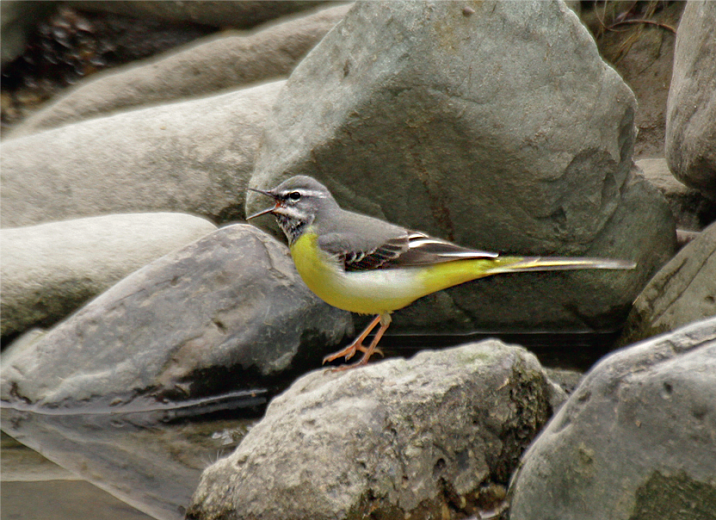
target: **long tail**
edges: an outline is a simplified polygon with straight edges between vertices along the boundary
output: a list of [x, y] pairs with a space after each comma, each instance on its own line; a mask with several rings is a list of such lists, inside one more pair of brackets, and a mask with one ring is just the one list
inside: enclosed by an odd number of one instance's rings
[[631, 261], [582, 257], [500, 257], [495, 260], [495, 265], [485, 271], [485, 276], [489, 275], [519, 271], [548, 271], [594, 269], [626, 270], [635, 269], [636, 263]]

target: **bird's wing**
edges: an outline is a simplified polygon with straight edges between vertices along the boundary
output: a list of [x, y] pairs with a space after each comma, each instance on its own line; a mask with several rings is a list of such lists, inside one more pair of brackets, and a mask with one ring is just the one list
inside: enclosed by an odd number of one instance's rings
[[381, 241], [378, 245], [365, 243], [362, 236], [357, 234], [341, 233], [331, 233], [321, 236], [318, 240], [319, 247], [336, 258], [346, 271], [353, 271], [430, 265], [440, 263], [464, 259], [489, 259], [498, 257], [497, 253], [474, 250], [460, 246], [448, 241], [428, 236], [424, 233], [406, 230], [404, 233]]
[[381, 268], [388, 262], [400, 257], [408, 248], [408, 238], [407, 234], [386, 239], [377, 244], [366, 242], [363, 236], [350, 233], [329, 233], [319, 237], [318, 242], [320, 249], [330, 254], [347, 271], [367, 270]]

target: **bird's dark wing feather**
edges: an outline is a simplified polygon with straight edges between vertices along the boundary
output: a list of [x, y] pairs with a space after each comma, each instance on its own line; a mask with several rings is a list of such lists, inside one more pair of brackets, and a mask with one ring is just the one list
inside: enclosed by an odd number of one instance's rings
[[375, 246], [362, 243], [362, 236], [344, 233], [332, 233], [324, 235], [319, 238], [319, 247], [323, 250], [334, 256], [346, 271], [353, 271], [429, 265], [457, 260], [482, 258], [487, 259], [496, 258], [499, 254], [489, 252], [473, 250], [460, 246], [448, 241], [431, 237], [421, 232], [408, 231], [398, 236], [392, 237], [383, 241], [379, 245]]
[[408, 239], [407, 235], [395, 237], [386, 240], [376, 247], [362, 242], [360, 236], [343, 233], [332, 233], [321, 236], [318, 240], [319, 247], [333, 256], [348, 271], [367, 270], [381, 268], [388, 262], [397, 258], [408, 249]]
[[429, 236], [421, 232], [410, 232], [409, 237], [408, 249], [398, 257], [390, 261], [385, 267], [402, 267], [428, 265], [453, 261], [467, 259], [489, 259], [496, 258], [499, 254], [490, 252], [475, 250], [463, 247], [445, 240]]

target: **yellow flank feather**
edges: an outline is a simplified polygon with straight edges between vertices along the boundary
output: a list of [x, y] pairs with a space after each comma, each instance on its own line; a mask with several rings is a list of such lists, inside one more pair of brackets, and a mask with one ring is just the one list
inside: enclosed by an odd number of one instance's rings
[[340, 309], [362, 314], [380, 314], [393, 311], [405, 307], [421, 296], [433, 291], [416, 293], [415, 274], [406, 269], [374, 270], [367, 272], [345, 272], [336, 261], [317, 247], [317, 235], [309, 231], [303, 234], [291, 247], [291, 253], [298, 272], [308, 287], [324, 301]]
[[500, 257], [492, 259], [474, 259], [460, 260], [435, 264], [421, 269], [420, 278], [427, 291], [423, 295], [435, 292], [470, 281], [502, 272], [509, 272], [515, 270], [513, 266], [525, 259], [521, 257]]

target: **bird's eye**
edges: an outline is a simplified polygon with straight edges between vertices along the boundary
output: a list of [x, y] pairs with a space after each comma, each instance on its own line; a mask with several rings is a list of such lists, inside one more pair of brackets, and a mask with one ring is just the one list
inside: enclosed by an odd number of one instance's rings
[[288, 194], [288, 198], [293, 201], [297, 201], [301, 199], [301, 193], [297, 191], [293, 191]]

